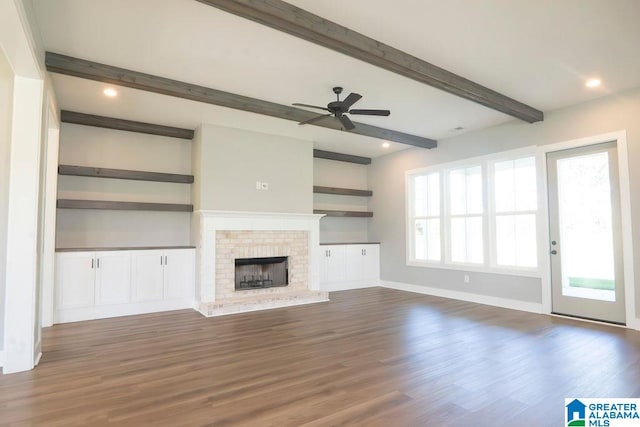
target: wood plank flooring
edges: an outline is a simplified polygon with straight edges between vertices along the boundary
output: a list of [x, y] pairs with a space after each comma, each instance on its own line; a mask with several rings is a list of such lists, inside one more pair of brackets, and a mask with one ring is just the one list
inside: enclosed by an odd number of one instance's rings
[[41, 365], [31, 372], [0, 376], [0, 425], [93, 426], [105, 425], [206, 426], [507, 426], [563, 425], [564, 397], [640, 397], [640, 333], [618, 328], [379, 288], [331, 293], [331, 302], [207, 319], [190, 310], [59, 325], [45, 330]]

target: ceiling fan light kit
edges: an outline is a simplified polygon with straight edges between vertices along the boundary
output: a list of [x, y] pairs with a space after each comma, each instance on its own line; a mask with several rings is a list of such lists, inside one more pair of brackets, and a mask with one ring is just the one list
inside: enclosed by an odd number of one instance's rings
[[362, 95], [353, 92], [348, 95], [344, 100], [340, 101], [340, 96], [343, 90], [343, 87], [335, 86], [332, 91], [336, 94], [336, 100], [329, 103], [324, 107], [301, 103], [293, 103], [292, 105], [322, 110], [328, 112], [328, 114], [323, 114], [298, 123], [299, 125], [310, 124], [330, 116], [334, 117], [342, 123], [343, 130], [351, 130], [355, 128], [354, 124], [346, 114], [361, 115], [384, 116], [390, 116], [390, 110], [366, 109], [350, 109], [350, 107], [362, 98]]

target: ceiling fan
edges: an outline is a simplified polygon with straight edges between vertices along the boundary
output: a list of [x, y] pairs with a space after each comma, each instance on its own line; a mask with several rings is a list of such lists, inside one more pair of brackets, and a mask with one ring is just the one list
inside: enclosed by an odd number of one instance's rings
[[359, 115], [390, 116], [390, 110], [365, 109], [348, 109], [355, 103], [362, 98], [362, 95], [355, 93], [350, 93], [344, 100], [340, 101], [340, 95], [343, 91], [343, 87], [334, 87], [332, 91], [336, 94], [337, 100], [329, 103], [327, 107], [323, 107], [300, 103], [294, 103], [291, 105], [317, 109], [330, 112], [327, 114], [323, 114], [304, 121], [297, 124], [300, 125], [309, 124], [322, 119], [326, 117], [333, 116], [340, 121], [345, 130], [350, 130], [356, 127], [346, 114]]

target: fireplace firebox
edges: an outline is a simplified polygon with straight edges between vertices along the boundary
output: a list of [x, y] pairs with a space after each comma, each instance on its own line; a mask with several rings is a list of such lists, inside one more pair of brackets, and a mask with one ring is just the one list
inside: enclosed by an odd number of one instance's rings
[[280, 257], [242, 258], [235, 258], [235, 291], [266, 288], [287, 286], [289, 284], [288, 271], [288, 257], [284, 256]]

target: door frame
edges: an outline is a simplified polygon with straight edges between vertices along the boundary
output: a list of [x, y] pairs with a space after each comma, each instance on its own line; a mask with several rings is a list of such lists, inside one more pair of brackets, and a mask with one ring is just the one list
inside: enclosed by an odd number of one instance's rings
[[626, 129], [607, 133], [555, 143], [538, 147], [541, 174], [539, 180], [541, 184], [538, 190], [541, 212], [547, 213], [541, 216], [542, 227], [539, 240], [541, 244], [540, 253], [545, 255], [540, 257], [540, 265], [542, 276], [542, 309], [544, 314], [552, 314], [551, 264], [549, 255], [550, 241], [549, 235], [550, 231], [548, 197], [548, 183], [546, 153], [615, 141], [617, 144], [621, 225], [623, 231], [622, 236], [623, 278], [624, 283], [625, 301], [626, 327], [640, 330], [640, 320], [636, 318], [635, 302], [633, 242], [630, 195], [630, 179], [629, 174]]

